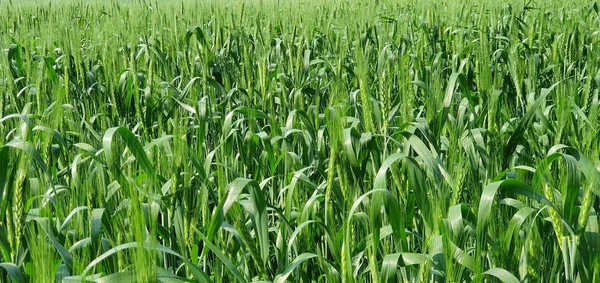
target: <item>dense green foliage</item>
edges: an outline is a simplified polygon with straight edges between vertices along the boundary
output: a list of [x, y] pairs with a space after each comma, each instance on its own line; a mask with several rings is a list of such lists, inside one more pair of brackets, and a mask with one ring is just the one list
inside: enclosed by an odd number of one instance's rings
[[0, 1], [0, 263], [0, 281], [27, 282], [251, 282], [387, 282], [408, 281], [597, 282], [600, 278], [599, 200], [600, 14], [595, 2], [544, 1], [504, 4], [498, 1], [456, 4], [463, 1], [420, 2], [383, 0], [337, 1], [237, 1], [198, 3], [69, 1], [37, 4]]

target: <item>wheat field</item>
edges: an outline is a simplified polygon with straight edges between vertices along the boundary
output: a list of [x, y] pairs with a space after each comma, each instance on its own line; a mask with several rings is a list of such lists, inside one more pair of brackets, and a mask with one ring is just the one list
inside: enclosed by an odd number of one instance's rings
[[488, 1], [340, 0], [152, 1], [0, 0], [0, 237], [0, 282], [543, 282], [600, 282], [599, 198], [600, 194], [600, 6], [594, 1]]

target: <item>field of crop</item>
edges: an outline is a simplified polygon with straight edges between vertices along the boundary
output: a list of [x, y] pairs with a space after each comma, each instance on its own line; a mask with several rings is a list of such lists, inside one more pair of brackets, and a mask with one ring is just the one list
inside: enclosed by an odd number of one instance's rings
[[499, 1], [328, 0], [164, 1], [4, 1], [0, 4], [0, 281], [20, 282], [558, 282], [598, 282], [600, 278], [600, 245], [598, 213], [600, 206], [600, 8], [592, 1]]

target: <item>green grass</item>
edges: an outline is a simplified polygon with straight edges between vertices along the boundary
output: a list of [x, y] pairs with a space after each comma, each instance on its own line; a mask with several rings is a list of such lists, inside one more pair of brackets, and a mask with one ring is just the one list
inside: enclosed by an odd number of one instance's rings
[[391, 282], [595, 282], [600, 280], [600, 244], [597, 213], [600, 209], [600, 115], [600, 10], [595, 2], [577, 1], [486, 2], [361, 0], [357, 1], [191, 1], [172, 3], [165, 1], [15, 1], [0, 1], [0, 245], [0, 281], [31, 282]]

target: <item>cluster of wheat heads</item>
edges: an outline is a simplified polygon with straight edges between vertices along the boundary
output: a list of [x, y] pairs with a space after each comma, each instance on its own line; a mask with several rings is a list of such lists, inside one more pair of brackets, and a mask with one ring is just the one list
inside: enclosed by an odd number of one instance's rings
[[507, 4], [494, 0], [484, 2], [363, 0], [353, 1], [126, 1], [12, 1], [0, 1], [0, 250], [0, 281], [27, 282], [370, 282], [594, 282], [600, 280], [599, 197], [600, 14], [595, 1], [541, 1]]

